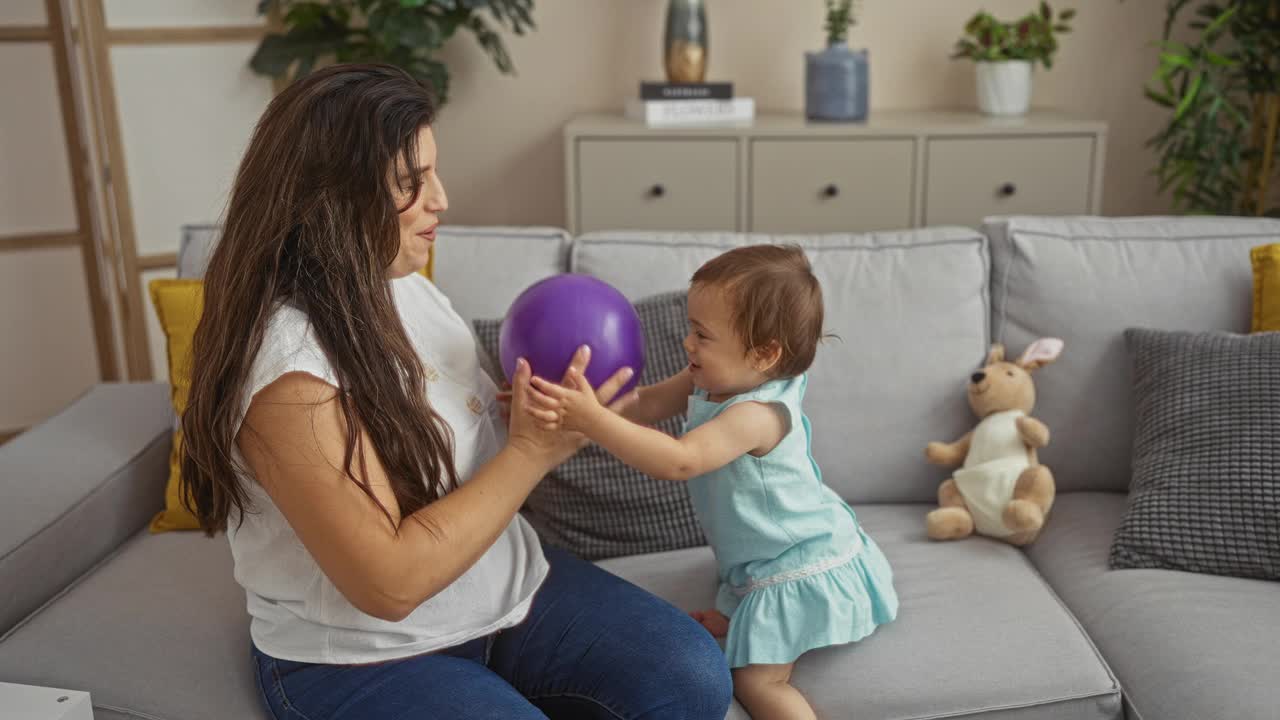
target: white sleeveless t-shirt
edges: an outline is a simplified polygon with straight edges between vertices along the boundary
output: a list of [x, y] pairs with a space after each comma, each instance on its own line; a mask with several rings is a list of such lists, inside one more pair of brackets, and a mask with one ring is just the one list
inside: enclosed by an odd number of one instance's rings
[[[234, 576], [246, 592], [252, 640], [261, 651], [275, 658], [305, 662], [339, 664], [371, 663], [406, 657], [456, 645], [519, 624], [527, 614], [534, 594], [546, 577], [548, 566], [535, 533], [518, 514], [490, 548], [468, 571], [397, 623], [367, 615], [350, 604], [324, 574], [271, 499], [250, 474], [241, 476], [252, 505], [242, 518], [232, 510], [227, 533], [235, 564]], [[499, 450], [505, 433], [495, 396], [497, 388], [480, 367], [471, 330], [438, 288], [416, 273], [391, 282], [396, 305], [406, 331], [424, 366], [428, 399], [436, 412], [452, 427], [457, 471], [463, 482]], [[285, 373], [303, 371], [336, 386], [336, 378], [303, 311], [281, 304], [273, 313], [251, 371], [240, 412], [241, 423], [254, 395]], [[237, 448], [234, 459], [247, 468]]]

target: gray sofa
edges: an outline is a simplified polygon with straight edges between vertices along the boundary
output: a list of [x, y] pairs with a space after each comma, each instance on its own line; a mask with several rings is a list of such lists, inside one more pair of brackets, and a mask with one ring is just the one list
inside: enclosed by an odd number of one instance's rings
[[[1018, 218], [991, 219], [982, 230], [943, 228], [865, 235], [784, 236], [613, 232], [573, 238], [554, 228], [455, 228], [441, 233], [436, 279], [466, 319], [500, 317], [515, 293], [541, 277], [568, 270], [599, 275], [633, 298], [682, 287], [700, 262], [735, 244], [786, 239], [808, 247], [826, 291], [829, 328], [842, 339], [823, 348], [812, 374], [807, 407], [826, 481], [848, 499], [893, 566], [902, 606], [899, 619], [858, 645], [818, 650], [800, 660], [795, 680], [824, 718], [1142, 719], [1280, 718], [1280, 584], [1167, 571], [1107, 569], [1110, 540], [1125, 511], [1132, 423], [1128, 362], [1119, 334], [1128, 326], [1247, 331], [1250, 298], [1249, 247], [1280, 240], [1280, 222], [1214, 218]], [[56, 416], [0, 450], [0, 681], [89, 690], [97, 718], [189, 720], [262, 717], [251, 671], [244, 595], [234, 581], [227, 542], [193, 533], [148, 534], [143, 525], [162, 503], [173, 418], [164, 384], [98, 385]], [[1026, 552], [985, 538], [935, 544], [924, 536], [924, 518], [946, 473], [923, 462], [928, 440], [953, 440], [974, 423], [963, 398], [963, 382], [994, 339], [1017, 350], [1044, 334], [1066, 339], [1064, 358], [1039, 374], [1039, 416], [1054, 430], [1042, 459], [1055, 470], [1060, 494], [1043, 536]], [[686, 608], [710, 606], [715, 586], [712, 552], [705, 547], [609, 559], [600, 565]], [[187, 228], [180, 256], [183, 275], [199, 275], [217, 228]], [[747, 717], [735, 704], [729, 717]]]

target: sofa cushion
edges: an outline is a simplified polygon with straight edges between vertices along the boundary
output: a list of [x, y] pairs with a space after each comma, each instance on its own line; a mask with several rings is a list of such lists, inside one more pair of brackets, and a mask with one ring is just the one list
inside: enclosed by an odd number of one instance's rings
[[435, 247], [435, 283], [451, 301], [455, 310], [467, 321], [504, 316], [511, 302], [527, 287], [540, 280], [566, 271], [571, 237], [565, 230], [548, 227], [470, 227], [441, 225]]
[[[529, 495], [522, 510], [543, 541], [590, 560], [625, 555], [663, 551], [706, 544], [689, 496], [687, 484], [654, 479], [626, 465], [596, 444], [591, 444], [547, 475]], [[639, 382], [650, 385], [678, 372], [688, 364], [681, 342], [687, 330], [687, 301], [685, 292], [662, 293], [635, 303], [645, 338], [645, 364]], [[474, 321], [476, 337], [492, 367], [497, 368], [501, 319]], [[683, 420], [677, 417], [658, 423], [657, 428], [669, 434], [678, 434]], [[499, 383], [502, 377], [500, 369], [494, 376]]]
[[[1006, 544], [983, 538], [947, 543], [930, 542], [922, 532], [927, 505], [869, 505], [856, 508], [859, 520], [883, 550], [893, 568], [901, 605], [898, 619], [857, 644], [813, 650], [800, 658], [792, 681], [808, 698], [820, 717], [1029, 719], [1036, 718], [1121, 718], [1121, 701], [1117, 684], [1086, 635], [1031, 566], [1024, 554]], [[712, 607], [716, 588], [715, 560], [709, 548], [698, 548], [608, 560], [599, 565], [689, 610]], [[746, 719], [746, 715], [735, 702], [729, 717]]]
[[1125, 334], [1133, 360], [1137, 427], [1133, 455], [1133, 476], [1128, 509], [1114, 539], [1110, 560], [1112, 568], [1160, 568], [1265, 579], [1280, 580], [1280, 424], [1280, 333], [1241, 335], [1214, 332], [1192, 333], [1130, 328]]
[[[1114, 682], [1088, 641], [1017, 550], [985, 538], [946, 544], [930, 543], [919, 530], [926, 505], [860, 507], [859, 517], [892, 562], [902, 603], [899, 619], [858, 644], [812, 652], [801, 658], [795, 681], [823, 717], [847, 717], [849, 707], [868, 717], [929, 718], [1119, 718], [1119, 700]], [[91, 691], [97, 718], [262, 718], [250, 665], [248, 623], [242, 591], [232, 578], [231, 557], [224, 538], [190, 534], [143, 534], [128, 541], [121, 551], [0, 642], [0, 677], [13, 682]], [[714, 559], [707, 548], [607, 560], [602, 566], [668, 598], [682, 608], [710, 607], [714, 597]], [[171, 580], [158, 584], [151, 581], [162, 570]], [[737, 706], [729, 717], [746, 718]]]
[[148, 284], [152, 305], [165, 339], [167, 364], [175, 424], [170, 453], [168, 480], [165, 490], [165, 507], [151, 520], [150, 529], [154, 532], [197, 529], [200, 521], [181, 502], [181, 466], [183, 450], [183, 432], [177, 420], [187, 407], [191, 382], [191, 352], [195, 332], [201, 317], [203, 305], [203, 281], [189, 278], [157, 278]]
[[184, 225], [181, 230], [177, 260], [177, 274], [179, 278], [195, 279], [203, 277], [213, 250], [217, 243], [221, 233], [221, 226], [205, 224], [201, 225]]
[[1273, 718], [1280, 707], [1280, 686], [1275, 681], [1275, 669], [1280, 666], [1280, 623], [1275, 622], [1280, 604], [1280, 586], [1273, 582], [1162, 570], [1110, 570], [1107, 565], [1111, 539], [1127, 507], [1124, 493], [1071, 493], [1058, 496], [1051, 518], [1038, 541], [1029, 548], [1029, 557], [1089, 632], [1119, 679], [1125, 695], [1130, 720], [1202, 720], [1206, 718]]
[[[570, 237], [563, 229], [548, 227], [455, 226], [440, 225], [433, 251], [433, 281], [450, 300], [455, 310], [468, 322], [477, 318], [501, 317], [518, 294], [536, 281], [566, 271]], [[219, 226], [193, 225], [184, 227], [178, 255], [179, 278], [201, 278], [220, 233]]]
[[233, 580], [231, 555], [225, 536], [210, 538], [198, 533], [139, 534], [126, 542], [115, 555], [79, 581], [51, 605], [0, 640], [0, 677], [9, 682], [90, 691], [96, 720], [160, 718], [170, 720], [267, 719], [257, 695], [250, 651], [249, 623], [243, 590]]
[[[204, 276], [212, 253], [221, 236], [221, 226], [210, 224], [191, 224], [182, 227], [177, 256], [177, 277], [184, 279], [198, 279]], [[435, 255], [434, 248], [426, 266], [418, 272], [432, 280]]]
[[1251, 252], [1251, 260], [1253, 268], [1254, 297], [1252, 331], [1256, 332], [1273, 331], [1280, 331], [1280, 242], [1253, 248]]
[[965, 397], [965, 380], [986, 355], [988, 342], [988, 258], [985, 238], [969, 229], [939, 228], [895, 233], [790, 236], [723, 233], [593, 233], [580, 237], [573, 246], [569, 269], [601, 277], [633, 300], [653, 293], [684, 289], [700, 264], [735, 246], [773, 242], [795, 243], [804, 247], [823, 287], [827, 330], [840, 337], [822, 344], [812, 369], [805, 410], [813, 425], [813, 451], [829, 484], [852, 502], [932, 502], [944, 474], [930, 471], [922, 452], [930, 440], [954, 440], [969, 429], [973, 421]]
[[[866, 717], [1036, 719], [1120, 718], [1119, 700], [1114, 681], [1084, 635], [1016, 549], [984, 538], [945, 544], [928, 542], [919, 528], [928, 506], [862, 506], [858, 516], [892, 562], [902, 604], [899, 619], [857, 645], [813, 651], [801, 659], [795, 681], [824, 717], [848, 717], [850, 707]], [[145, 717], [190, 720], [267, 717], [259, 706], [249, 651], [249, 631], [243, 591], [233, 580], [231, 556], [224, 537], [210, 539], [195, 533], [140, 534], [49, 606], [0, 639], [0, 676], [4, 681], [90, 691], [98, 720]], [[714, 596], [714, 559], [707, 548], [607, 560], [602, 566], [660, 594], [684, 608], [710, 607]], [[729, 717], [747, 718], [736, 706]], [[153, 582], [161, 571], [169, 581]]]
[[161, 507], [170, 445], [171, 412], [165, 384], [136, 383], [96, 385], [61, 412], [0, 447], [0, 633], [12, 626], [85, 572], [144, 524]]
[[1036, 415], [1053, 431], [1052, 443], [1041, 451], [1041, 460], [1053, 470], [1060, 491], [1091, 489], [1121, 491], [1128, 489], [1134, 419], [1129, 364], [1121, 333], [1128, 327], [1247, 332], [1251, 314], [1250, 248], [1280, 237], [1280, 221], [1236, 218], [1048, 218], [1016, 217], [988, 219], [984, 227], [991, 239], [993, 326], [996, 340], [1018, 349], [1040, 337], [1053, 336], [1065, 339], [1065, 352], [1053, 368], [1037, 379], [1038, 400]]

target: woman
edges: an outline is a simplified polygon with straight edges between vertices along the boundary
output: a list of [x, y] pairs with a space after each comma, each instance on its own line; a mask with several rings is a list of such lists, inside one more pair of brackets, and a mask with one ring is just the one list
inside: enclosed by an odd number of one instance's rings
[[[437, 170], [431, 94], [404, 72], [384, 64], [330, 67], [296, 82], [274, 99], [258, 123], [235, 180], [223, 232], [205, 279], [205, 308], [194, 344], [191, 398], [184, 417], [184, 495], [207, 533], [226, 530], [251, 617], [252, 654], [264, 704], [276, 718], [723, 718], [731, 686], [720, 649], [703, 629], [672, 606], [562, 551], [546, 550], [516, 511], [543, 475], [582, 447], [581, 436], [539, 427], [525, 411], [530, 370], [522, 361], [515, 379], [509, 432], [501, 433], [495, 386], [480, 370], [470, 330], [435, 287], [414, 272], [425, 264], [446, 199]], [[607, 403], [630, 376], [625, 370], [598, 388]], [[580, 371], [590, 360], [582, 351], [572, 361]]]

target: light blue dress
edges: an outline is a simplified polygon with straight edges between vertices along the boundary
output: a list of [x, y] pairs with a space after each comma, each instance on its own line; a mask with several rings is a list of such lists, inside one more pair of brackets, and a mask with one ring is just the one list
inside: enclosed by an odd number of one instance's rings
[[898, 604], [890, 567], [880, 549], [860, 527], [853, 510], [821, 480], [821, 472], [812, 457], [810, 423], [801, 410], [807, 379], [804, 375], [769, 382], [721, 403], [710, 402], [702, 389], [689, 398], [686, 434], [741, 401], [776, 404], [786, 409], [790, 429], [779, 445], [761, 458], [747, 454], [688, 483], [693, 505], [717, 560], [720, 581], [715, 607], [731, 619], [724, 650], [730, 667], [791, 663], [808, 650], [860, 640], [897, 616]]

